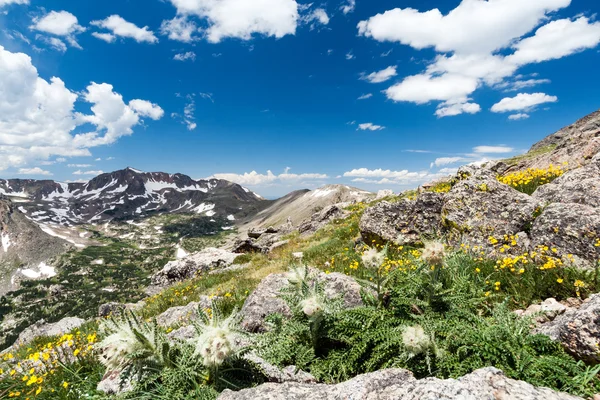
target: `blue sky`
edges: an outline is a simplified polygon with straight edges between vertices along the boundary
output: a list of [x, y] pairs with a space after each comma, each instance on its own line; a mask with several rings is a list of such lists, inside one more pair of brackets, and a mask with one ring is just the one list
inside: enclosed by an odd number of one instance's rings
[[0, 176], [72, 181], [89, 179], [96, 174], [129, 166], [148, 171], [182, 172], [196, 178], [215, 176], [236, 181], [270, 198], [303, 187], [312, 188], [328, 183], [349, 184], [371, 190], [386, 189], [401, 190], [439, 177], [466, 163], [524, 152], [536, 141], [598, 108], [600, 23], [595, 18], [600, 6], [593, 0], [435, 0], [390, 1], [342, 0], [309, 3], [292, 0], [113, 0], [101, 2], [54, 0], [0, 0]]

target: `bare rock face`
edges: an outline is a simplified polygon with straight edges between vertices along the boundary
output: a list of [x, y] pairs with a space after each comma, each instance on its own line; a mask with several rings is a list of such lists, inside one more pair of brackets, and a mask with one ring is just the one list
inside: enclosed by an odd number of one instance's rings
[[526, 230], [534, 221], [536, 211], [541, 208], [541, 204], [530, 196], [517, 191], [507, 185], [500, 183], [492, 171], [485, 169], [476, 169], [460, 169], [457, 175], [468, 177], [457, 182], [446, 196], [446, 200], [442, 212], [444, 225], [449, 229], [451, 238], [456, 242], [462, 241], [471, 245], [493, 250], [488, 240], [490, 236], [500, 237], [504, 235], [513, 235]]
[[152, 276], [151, 280], [152, 286], [149, 292], [153, 292], [177, 282], [192, 278], [201, 273], [212, 271], [210, 270], [225, 268], [230, 266], [238, 255], [221, 249], [213, 248], [208, 248], [196, 253], [192, 254], [182, 259], [167, 263], [163, 269]]
[[[262, 280], [254, 292], [247, 298], [241, 311], [242, 316], [241, 327], [245, 330], [251, 332], [263, 332], [267, 330], [265, 321], [266, 317], [272, 314], [279, 313], [286, 317], [291, 317], [291, 311], [288, 305], [281, 297], [281, 290], [290, 286], [288, 280], [284, 274], [271, 274]], [[350, 308], [362, 305], [362, 299], [360, 295], [361, 287], [355, 280], [346, 275], [338, 273], [326, 274], [319, 271], [316, 275], [316, 279], [323, 284], [325, 295], [330, 298], [342, 297], [345, 307]]]
[[360, 222], [360, 228], [361, 234], [366, 243], [379, 242], [391, 242], [401, 245], [415, 244], [420, 243], [423, 235], [437, 235], [441, 230], [441, 214], [444, 198], [444, 194], [426, 192], [419, 195], [416, 200], [403, 200], [397, 203], [391, 203], [383, 201], [365, 210]]
[[588, 160], [594, 157], [600, 150], [600, 140], [598, 140], [598, 134], [600, 131], [600, 111], [597, 111], [582, 118], [573, 124], [564, 128], [533, 145], [529, 153], [533, 157], [526, 157], [511, 167], [511, 170], [520, 170], [528, 168], [546, 168], [551, 164], [557, 165], [567, 161], [571, 168], [583, 164]]
[[533, 247], [541, 245], [556, 248], [558, 257], [573, 254], [575, 264], [584, 267], [593, 267], [600, 258], [600, 247], [595, 246], [596, 242], [600, 237], [600, 208], [596, 208], [586, 205], [571, 203], [567, 204], [555, 203], [545, 208], [541, 215], [534, 222], [530, 235]]
[[598, 343], [600, 343], [600, 294], [591, 295], [578, 309], [570, 309], [552, 321], [544, 324], [533, 332], [546, 335], [554, 340], [562, 343], [566, 351], [576, 358], [592, 364], [600, 363], [600, 353], [598, 347]]
[[571, 170], [567, 172], [562, 176], [550, 183], [539, 187], [531, 196], [545, 203], [573, 203], [586, 205], [597, 208], [600, 207], [600, 160], [589, 164], [583, 167]]
[[373, 400], [534, 400], [583, 400], [579, 397], [573, 396], [546, 388], [537, 388], [525, 382], [509, 379], [500, 370], [490, 367], [478, 370], [457, 380], [452, 379], [442, 380], [435, 378], [416, 380], [410, 371], [399, 369], [387, 369], [359, 376], [346, 382], [335, 385], [291, 383], [269, 383], [237, 392], [225, 390], [217, 400], [252, 400], [256, 399], [269, 400]]

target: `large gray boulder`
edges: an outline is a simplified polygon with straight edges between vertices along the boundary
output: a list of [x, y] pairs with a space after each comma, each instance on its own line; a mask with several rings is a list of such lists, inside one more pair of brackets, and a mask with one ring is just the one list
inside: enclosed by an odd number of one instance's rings
[[217, 400], [345, 400], [486, 400], [582, 400], [582, 398], [554, 391], [547, 388], [538, 388], [525, 382], [509, 379], [500, 370], [490, 367], [478, 370], [457, 380], [453, 379], [442, 380], [435, 378], [416, 380], [410, 371], [399, 369], [387, 369], [359, 376], [346, 382], [335, 385], [291, 383], [267, 383], [254, 388], [242, 390], [237, 393], [226, 389]]
[[550, 322], [544, 324], [533, 332], [546, 335], [554, 340], [562, 343], [566, 351], [576, 358], [586, 362], [595, 364], [600, 363], [600, 353], [598, 347], [598, 343], [600, 343], [600, 294], [591, 295], [578, 309], [570, 309]]
[[211, 307], [212, 302], [208, 296], [201, 296], [199, 302], [191, 302], [185, 306], [171, 307], [156, 317], [157, 324], [163, 327], [184, 326], [189, 325], [194, 321], [198, 320], [199, 316], [198, 314], [199, 308], [204, 309]]
[[284, 274], [271, 274], [262, 280], [255, 290], [246, 300], [241, 310], [242, 319], [241, 326], [244, 330], [251, 332], [264, 332], [266, 328], [265, 320], [267, 316], [277, 313], [290, 317], [291, 311], [288, 305], [281, 297], [281, 290], [289, 286], [289, 283]]
[[450, 240], [455, 244], [466, 243], [472, 246], [478, 246], [493, 253], [496, 248], [489, 241], [490, 236], [498, 238], [507, 235], [515, 235], [528, 229], [534, 221], [536, 213], [541, 209], [541, 203], [530, 196], [520, 192], [498, 181], [494, 172], [484, 168], [477, 169], [471, 168], [460, 169], [457, 176], [465, 178], [457, 181], [445, 198], [445, 203], [442, 211], [443, 223], [449, 231]]
[[[266, 317], [272, 314], [279, 313], [286, 317], [291, 317], [291, 312], [290, 308], [281, 296], [283, 289], [291, 286], [285, 274], [271, 274], [261, 281], [255, 290], [246, 300], [241, 310], [242, 319], [241, 326], [244, 330], [251, 332], [263, 332], [267, 330]], [[331, 299], [341, 297], [345, 308], [350, 308], [362, 306], [361, 287], [352, 277], [339, 273], [333, 273], [327, 274], [314, 270], [309, 271], [323, 286], [325, 296]]]
[[533, 197], [545, 203], [574, 203], [586, 205], [593, 207], [600, 207], [600, 162], [593, 162], [585, 166], [569, 171], [551, 183], [541, 186], [533, 193]]
[[152, 293], [177, 282], [192, 278], [200, 274], [213, 270], [229, 267], [238, 255], [234, 253], [221, 249], [215, 248], [208, 248], [196, 253], [192, 254], [184, 258], [167, 263], [163, 269], [152, 276], [151, 281], [152, 285], [148, 292]]
[[39, 321], [25, 329], [19, 336], [15, 344], [17, 346], [22, 346], [27, 344], [40, 337], [48, 337], [59, 336], [68, 333], [84, 324], [86, 321], [80, 318], [72, 317], [68, 317], [60, 320], [60, 321], [53, 323], [45, 323], [43, 320]]
[[336, 204], [335, 205], [331, 205], [316, 213], [312, 215], [310, 219], [304, 221], [299, 225], [298, 230], [301, 234], [308, 235], [316, 232], [323, 227], [333, 220], [338, 219], [344, 218], [350, 214], [350, 213], [343, 208], [342, 205]]
[[366, 243], [379, 242], [391, 242], [400, 245], [419, 244], [424, 235], [438, 236], [441, 230], [441, 213], [445, 195], [437, 193], [426, 192], [418, 195], [416, 200], [405, 199], [395, 203], [384, 201], [366, 209], [360, 221], [360, 228], [361, 234]]
[[530, 235], [533, 247], [542, 246], [554, 247], [557, 251], [557, 256], [573, 255], [575, 264], [584, 267], [593, 267], [600, 258], [600, 247], [595, 246], [596, 242], [600, 236], [600, 208], [595, 208], [587, 205], [571, 203], [567, 204], [555, 203], [545, 208], [542, 213], [534, 222]]

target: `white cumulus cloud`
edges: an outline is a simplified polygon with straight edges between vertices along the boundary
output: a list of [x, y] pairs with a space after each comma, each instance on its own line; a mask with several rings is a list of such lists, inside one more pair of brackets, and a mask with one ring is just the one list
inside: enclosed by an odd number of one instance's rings
[[440, 117], [479, 112], [478, 105], [469, 101], [475, 91], [484, 86], [499, 89], [518, 90], [550, 82], [542, 79], [511, 79], [522, 66], [562, 58], [586, 49], [595, 48], [600, 42], [600, 22], [592, 22], [589, 18], [581, 16], [571, 19], [551, 20], [555, 12], [571, 5], [571, 0], [463, 0], [445, 15], [438, 9], [422, 11], [411, 8], [397, 8], [375, 15], [357, 24], [360, 35], [382, 42], [396, 42], [418, 49], [433, 48], [439, 55], [421, 73], [408, 76], [385, 91], [388, 98], [398, 102], [411, 102], [417, 104], [426, 104], [433, 101], [446, 102], [437, 106], [436, 116]]
[[386, 81], [392, 78], [397, 75], [397, 66], [390, 66], [385, 69], [368, 74], [362, 74], [361, 79], [365, 80], [371, 83], [381, 83]]
[[0, 0], [0, 7], [1, 7], [12, 4], [25, 5], [29, 4], [29, 0]]
[[[81, 48], [75, 39], [76, 35], [87, 30], [79, 24], [76, 16], [66, 11], [52, 11], [41, 17], [37, 17], [33, 19], [33, 25], [30, 26], [30, 29], [56, 36], [63, 37], [72, 47]], [[62, 51], [62, 46], [56, 46], [57, 40], [63, 43], [58, 39], [53, 37], [50, 41], [45, 40], [54, 47]], [[63, 42], [64, 49], [66, 52], [66, 47]], [[52, 43], [52, 39], [54, 39], [54, 43]]]
[[548, 95], [544, 93], [534, 93], [530, 94], [524, 93], [520, 93], [516, 96], [511, 98], [507, 97], [492, 106], [491, 111], [497, 113], [499, 113], [526, 110], [530, 110], [541, 104], [548, 103], [553, 103], [558, 101], [558, 97]]
[[220, 173], [213, 176], [214, 178], [227, 180], [242, 185], [253, 186], [257, 186], [284, 182], [306, 180], [322, 180], [330, 178], [325, 174], [313, 173], [293, 174], [289, 172], [291, 168], [286, 168], [282, 174], [276, 175], [271, 171], [269, 169], [266, 174], [262, 174], [255, 171], [241, 174], [231, 173]]
[[53, 175], [50, 171], [44, 170], [38, 167], [34, 167], [32, 168], [21, 168], [18, 170], [18, 174], [23, 175], [38, 175], [49, 176]]
[[158, 42], [158, 38], [154, 34], [147, 25], [141, 28], [134, 24], [127, 21], [118, 15], [112, 15], [103, 20], [96, 20], [89, 23], [92, 25], [111, 31], [113, 35], [125, 38], [130, 38], [139, 43], [149, 43], [153, 44]]
[[529, 117], [529, 115], [525, 113], [516, 113], [518, 114], [513, 114], [508, 117], [509, 120], [517, 121], [518, 120], [528, 119]]
[[73, 175], [90, 175], [95, 176], [100, 175], [104, 173], [102, 170], [95, 170], [97, 171], [92, 170], [84, 171], [78, 170], [74, 172], [73, 171]]
[[160, 30], [161, 34], [166, 35], [171, 40], [179, 41], [189, 43], [197, 39], [197, 37], [193, 35], [198, 32], [198, 28], [195, 23], [184, 16], [174, 17], [172, 20], [166, 20], [162, 22]]
[[203, 20], [207, 27], [204, 31], [206, 39], [210, 42], [217, 43], [227, 38], [236, 38], [244, 40], [250, 40], [254, 34], [280, 38], [295, 33], [299, 20], [299, 6], [295, 0], [261, 0], [257, 1], [239, 0], [169, 0], [176, 7], [178, 16], [184, 16], [197, 17]]
[[355, 9], [356, 4], [356, 0], [347, 0], [347, 3], [341, 6], [340, 9], [343, 13], [343, 14], [347, 14], [352, 13]]
[[[133, 133], [133, 127], [140, 124], [143, 118], [157, 119], [162, 116], [162, 110], [159, 106], [143, 100], [133, 100], [126, 104], [120, 94], [114, 92], [112, 85], [92, 83], [81, 93], [69, 90], [60, 78], [54, 77], [48, 81], [40, 77], [29, 56], [22, 53], [13, 53], [0, 46], [0, 171], [9, 167], [23, 167], [35, 161], [46, 161], [53, 156], [67, 157], [80, 156], [91, 156], [89, 148], [113, 143], [122, 137]], [[90, 112], [75, 112], [75, 105], [78, 100], [91, 105]], [[79, 127], [79, 133], [73, 133]]]

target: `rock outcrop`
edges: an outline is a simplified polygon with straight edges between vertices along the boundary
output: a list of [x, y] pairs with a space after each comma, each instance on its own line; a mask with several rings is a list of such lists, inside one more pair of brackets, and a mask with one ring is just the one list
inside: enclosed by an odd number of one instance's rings
[[539, 328], [535, 330], [535, 333], [545, 334], [554, 340], [562, 343], [566, 351], [576, 358], [592, 364], [600, 363], [600, 353], [598, 345], [600, 342], [600, 294], [595, 294], [583, 302], [583, 303], [578, 309], [570, 309], [552, 321], [544, 324]]
[[379, 242], [393, 242], [399, 245], [419, 244], [424, 236], [437, 236], [441, 230], [441, 214], [444, 196], [437, 193], [423, 193], [414, 200], [405, 199], [395, 203], [383, 201], [372, 207], [366, 209], [360, 222], [360, 231], [366, 243]]
[[163, 269], [152, 276], [151, 280], [152, 286], [148, 289], [148, 293], [155, 293], [161, 289], [177, 282], [192, 278], [200, 274], [208, 272], [212, 270], [225, 268], [230, 266], [238, 255], [225, 250], [214, 248], [208, 248], [196, 253], [192, 254], [184, 258], [167, 263]]
[[600, 238], [600, 208], [596, 208], [582, 204], [571, 203], [567, 204], [555, 203], [547, 206], [533, 224], [530, 235], [533, 246], [548, 246], [556, 249], [559, 256], [573, 255], [575, 264], [580, 266], [593, 267], [600, 258], [600, 247], [596, 246], [597, 242]]
[[291, 383], [267, 383], [254, 388], [242, 390], [237, 393], [226, 389], [217, 400], [253, 400], [257, 399], [270, 400], [374, 400], [535, 400], [584, 400], [578, 397], [544, 388], [538, 388], [525, 382], [509, 379], [500, 370], [490, 367], [478, 370], [457, 380], [453, 379], [442, 380], [435, 378], [416, 380], [410, 371], [399, 369], [387, 369], [359, 376], [346, 382], [335, 385]]
[[445, 196], [444, 206], [442, 210], [443, 222], [449, 231], [451, 239], [456, 243], [466, 243], [472, 246], [479, 246], [490, 251], [494, 250], [488, 240], [490, 236], [499, 237], [506, 235], [514, 235], [527, 229], [534, 221], [536, 211], [541, 208], [541, 204], [530, 196], [517, 191], [510, 187], [498, 181], [494, 173], [486, 169], [465, 168], [458, 171], [458, 177], [468, 176], [464, 179], [460, 179]]
[[[271, 274], [261, 281], [261, 282], [255, 290], [246, 300], [242, 308], [241, 313], [242, 317], [241, 326], [244, 330], [251, 332], [263, 332], [267, 330], [267, 326], [265, 321], [266, 317], [272, 314], [279, 313], [286, 317], [291, 317], [291, 311], [288, 305], [281, 297], [281, 291], [285, 288], [289, 287], [290, 283], [284, 274]], [[343, 274], [337, 273], [326, 274], [321, 272], [312, 271], [315, 275], [315, 279], [319, 281], [323, 285], [325, 294], [328, 298], [342, 297], [345, 307], [350, 308], [362, 305], [361, 290], [361, 286], [352, 278]]]
[[68, 317], [60, 320], [60, 321], [53, 323], [46, 323], [43, 321], [39, 321], [35, 324], [27, 328], [22, 332], [20, 334], [15, 344], [18, 346], [22, 346], [27, 344], [40, 337], [46, 337], [59, 336], [68, 333], [84, 324], [86, 321], [80, 318], [72, 317]]
[[531, 196], [545, 203], [572, 203], [586, 205], [597, 208], [600, 207], [600, 161], [596, 161], [580, 168], [572, 169], [550, 183], [539, 187]]

